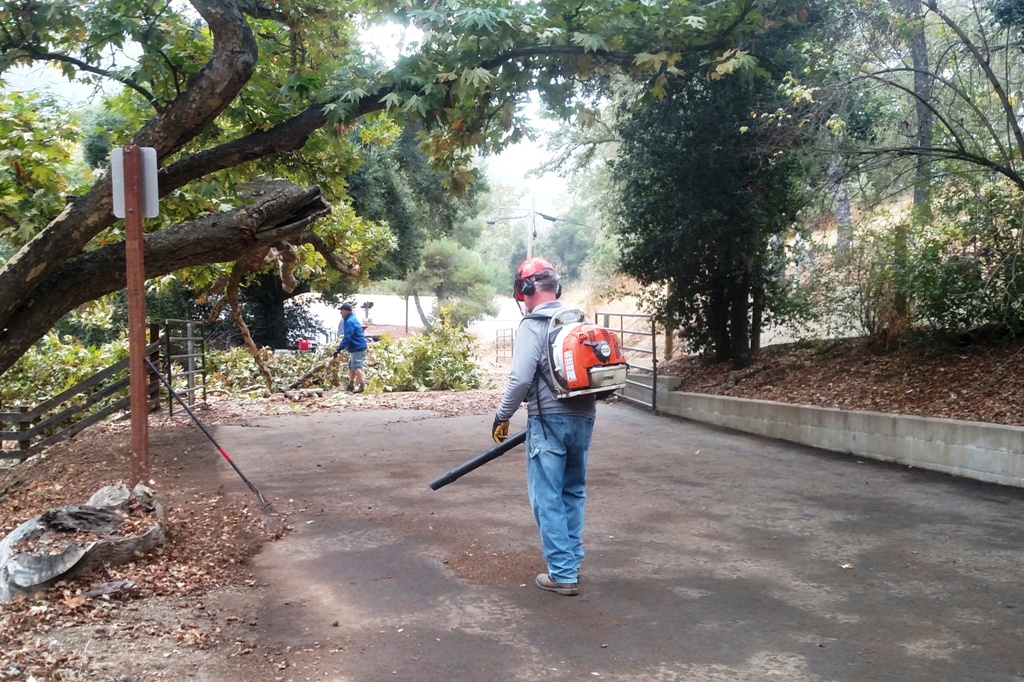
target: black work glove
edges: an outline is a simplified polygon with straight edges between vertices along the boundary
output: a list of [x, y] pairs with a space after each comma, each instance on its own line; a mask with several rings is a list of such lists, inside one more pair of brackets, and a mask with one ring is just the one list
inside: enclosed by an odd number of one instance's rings
[[332, 355], [332, 359], [336, 359], [339, 355], [341, 351], [338, 348]]
[[509, 421], [507, 420], [502, 421], [495, 417], [492, 428], [492, 438], [496, 444], [500, 444], [508, 438], [509, 434]]

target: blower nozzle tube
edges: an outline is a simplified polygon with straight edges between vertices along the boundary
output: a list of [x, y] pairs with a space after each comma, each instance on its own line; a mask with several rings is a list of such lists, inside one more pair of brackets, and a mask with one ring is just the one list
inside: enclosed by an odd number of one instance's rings
[[462, 476], [499, 457], [515, 447], [526, 441], [526, 431], [524, 430], [511, 436], [502, 443], [498, 444], [455, 468], [430, 481], [428, 485], [432, 490], [436, 490], [456, 480]]

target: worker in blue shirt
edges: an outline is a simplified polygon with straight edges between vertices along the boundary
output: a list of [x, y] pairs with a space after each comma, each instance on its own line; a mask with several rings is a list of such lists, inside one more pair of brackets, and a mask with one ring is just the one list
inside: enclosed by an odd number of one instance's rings
[[343, 349], [348, 351], [349, 382], [347, 386], [348, 391], [359, 393], [363, 392], [365, 388], [365, 378], [363, 370], [367, 353], [367, 345], [361, 324], [353, 313], [353, 307], [348, 303], [343, 303], [340, 307], [342, 318], [339, 328], [339, 333], [342, 337], [333, 357], [337, 357]]

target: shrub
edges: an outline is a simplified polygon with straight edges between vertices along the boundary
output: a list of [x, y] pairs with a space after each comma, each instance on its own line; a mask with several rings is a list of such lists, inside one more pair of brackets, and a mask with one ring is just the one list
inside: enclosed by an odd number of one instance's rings
[[812, 325], [805, 330], [829, 338], [851, 334], [865, 335], [873, 346], [884, 348], [892, 347], [907, 329], [906, 316], [899, 314], [897, 302], [900, 292], [907, 291], [908, 282], [907, 269], [899, 267], [896, 259], [895, 218], [881, 213], [876, 219], [877, 224], [859, 225], [856, 230], [853, 243], [845, 253], [837, 254], [828, 243], [811, 244], [802, 262], [801, 272], [793, 280], [796, 290], [793, 297], [804, 299], [806, 305], [813, 310]]
[[394, 339], [387, 334], [370, 346], [367, 379], [370, 388], [387, 392], [439, 390], [465, 390], [479, 387], [483, 381], [484, 375], [474, 360], [474, 339], [470, 334], [452, 325], [447, 309], [441, 314], [441, 322], [429, 333], [412, 336], [406, 339]]
[[67, 389], [128, 355], [128, 341], [124, 338], [102, 346], [86, 346], [71, 336], [61, 336], [51, 331], [25, 353], [16, 363], [0, 376], [0, 403], [6, 406], [25, 405], [35, 405]]
[[917, 237], [919, 244], [910, 269], [910, 287], [917, 302], [917, 321], [935, 330], [954, 335], [982, 327], [1018, 334], [1024, 331], [1024, 280], [1021, 276], [1022, 262], [1021, 222], [1024, 200], [1016, 190], [1001, 183], [961, 180], [949, 185], [937, 203], [935, 221]]
[[[398, 340], [385, 335], [380, 342], [369, 345], [367, 377], [369, 389], [385, 391], [463, 390], [480, 387], [485, 376], [474, 360], [474, 339], [470, 334], [454, 327], [446, 310], [439, 323], [431, 333]], [[86, 346], [72, 337], [49, 333], [0, 377], [0, 402], [5, 406], [34, 405], [70, 387], [128, 355], [127, 338], [102, 346]], [[223, 351], [208, 349], [206, 355], [207, 388], [222, 390], [235, 395], [263, 396], [267, 393], [266, 385], [253, 357], [244, 346]], [[315, 352], [275, 354], [263, 348], [261, 354], [276, 387], [287, 385], [301, 377], [318, 363], [327, 359], [332, 349]], [[348, 384], [348, 372], [344, 354], [312, 379], [318, 387], [335, 388]], [[181, 368], [174, 369], [175, 389], [184, 389], [185, 378], [180, 376]]]

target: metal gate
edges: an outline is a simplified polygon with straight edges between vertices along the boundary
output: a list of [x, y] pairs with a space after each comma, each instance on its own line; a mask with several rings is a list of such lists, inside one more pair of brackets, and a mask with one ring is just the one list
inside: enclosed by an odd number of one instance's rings
[[495, 350], [495, 362], [510, 362], [512, 357], [512, 352], [514, 345], [515, 329], [496, 329]]
[[[166, 319], [164, 340], [166, 345], [165, 373], [168, 381], [173, 387], [175, 378], [185, 377], [185, 388], [175, 390], [180, 396], [186, 396], [189, 407], [195, 405], [197, 392], [201, 392], [201, 400], [206, 403], [206, 380], [204, 323], [200, 321]], [[169, 414], [173, 414], [175, 402], [174, 397], [168, 394]]]
[[[598, 310], [595, 314], [596, 323], [618, 333], [630, 367], [626, 385], [648, 389], [647, 383], [636, 379], [637, 375], [652, 376], [649, 402], [626, 395], [624, 390], [617, 393], [622, 398], [657, 410], [657, 373], [656, 324], [653, 314], [604, 312]], [[626, 328], [626, 319], [638, 321], [633, 324], [641, 329]], [[635, 361], [636, 355], [641, 358], [640, 362]]]

